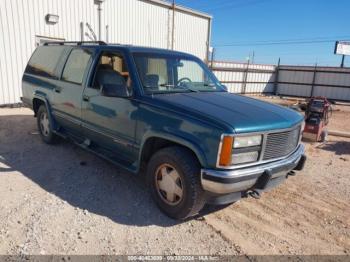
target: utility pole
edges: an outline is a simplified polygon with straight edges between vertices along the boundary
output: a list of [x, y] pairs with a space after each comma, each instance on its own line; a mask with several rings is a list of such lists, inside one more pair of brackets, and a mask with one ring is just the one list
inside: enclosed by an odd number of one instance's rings
[[215, 54], [215, 49], [213, 46], [211, 54], [211, 63], [210, 68], [213, 69], [213, 65]]
[[341, 68], [344, 68], [345, 56], [346, 55], [342, 55]]
[[102, 3], [106, 0], [94, 0], [95, 2], [98, 6], [97, 11], [98, 9], [98, 40], [101, 41], [102, 39], [101, 35], [102, 31], [101, 16], [102, 9], [101, 7]]
[[247, 66], [245, 72], [243, 73], [243, 77], [241, 93], [244, 94], [246, 93], [246, 88], [248, 77], [249, 72], [250, 58], [250, 54], [249, 57], [247, 59]]
[[174, 37], [175, 23], [174, 25], [175, 21], [175, 0], [173, 0], [172, 3], [172, 44], [171, 46], [173, 51], [174, 49]]
[[281, 60], [279, 57], [277, 65], [275, 68], [275, 74], [274, 89], [274, 95], [278, 95], [278, 91], [279, 77], [279, 69]]

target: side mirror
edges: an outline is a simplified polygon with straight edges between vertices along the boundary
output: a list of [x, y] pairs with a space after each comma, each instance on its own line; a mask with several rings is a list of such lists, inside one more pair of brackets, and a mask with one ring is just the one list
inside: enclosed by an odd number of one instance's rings
[[103, 84], [101, 87], [101, 93], [103, 96], [110, 97], [129, 97], [131, 96], [127, 86], [122, 84]]

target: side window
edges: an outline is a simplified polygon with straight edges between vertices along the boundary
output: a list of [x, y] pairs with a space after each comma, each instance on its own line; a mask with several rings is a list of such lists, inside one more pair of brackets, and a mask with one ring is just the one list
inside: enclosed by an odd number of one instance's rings
[[95, 74], [93, 81], [92, 88], [96, 89], [100, 89], [102, 85], [115, 85], [126, 86], [129, 94], [131, 95], [132, 91], [132, 82], [126, 62], [124, 57], [122, 54], [114, 52], [103, 52], [99, 59], [98, 63], [96, 67]]
[[91, 59], [91, 55], [89, 51], [82, 49], [73, 49], [68, 58], [66, 62], [66, 64], [63, 71], [62, 78], [63, 80], [78, 84], [82, 84], [83, 80], [84, 74]]
[[29, 62], [26, 68], [25, 73], [38, 75], [41, 76], [53, 78], [57, 78], [58, 76], [56, 72], [56, 68], [59, 61], [66, 47], [60, 46], [41, 46], [36, 49]]

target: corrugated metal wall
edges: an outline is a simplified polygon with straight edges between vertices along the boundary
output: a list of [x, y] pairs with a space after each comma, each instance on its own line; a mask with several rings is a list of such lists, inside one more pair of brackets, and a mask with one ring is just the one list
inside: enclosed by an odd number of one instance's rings
[[218, 78], [221, 82], [227, 86], [229, 91], [235, 93], [269, 93], [273, 92], [273, 87], [275, 79], [275, 66], [271, 65], [247, 64], [242, 63], [222, 62], [216, 61], [212, 63], [212, 69], [214, 73]]
[[[36, 36], [59, 38], [67, 40], [80, 40], [80, 22], [89, 23], [97, 34], [98, 24], [97, 7], [92, 0], [0, 0], [0, 104], [10, 104], [20, 102], [21, 90], [21, 78], [26, 64], [36, 45]], [[130, 44], [166, 48], [171, 48], [172, 36], [172, 16], [173, 12], [170, 5], [158, 0], [149, 1], [143, 0], [106, 0], [102, 6], [102, 40], [106, 37], [106, 25], [110, 26], [108, 32], [109, 42], [113, 43]], [[191, 53], [206, 60], [209, 36], [210, 16], [179, 7], [175, 10], [174, 39], [174, 49]], [[47, 13], [59, 15], [59, 23], [51, 26], [44, 21]]]
[[212, 62], [212, 70], [221, 82], [227, 86], [230, 92], [237, 93], [274, 93], [278, 95], [302, 97], [319, 96], [325, 96], [330, 99], [344, 101], [350, 101], [350, 68], [324, 67], [290, 66], [283, 65], [283, 66], [247, 64], [228, 62]]
[[322, 67], [291, 66], [280, 66], [278, 69], [279, 72], [278, 77], [278, 84], [276, 92], [282, 95], [298, 96], [302, 97], [319, 96], [325, 96], [330, 99], [346, 101], [350, 101], [350, 68]]

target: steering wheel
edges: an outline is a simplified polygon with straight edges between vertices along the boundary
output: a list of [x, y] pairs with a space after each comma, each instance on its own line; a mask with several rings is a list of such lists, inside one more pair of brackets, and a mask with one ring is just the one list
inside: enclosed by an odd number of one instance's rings
[[189, 83], [192, 83], [192, 80], [187, 77], [182, 77], [184, 78], [179, 78], [181, 79], [177, 80], [177, 83], [178, 85], [182, 83], [183, 81], [185, 84], [185, 81]]

